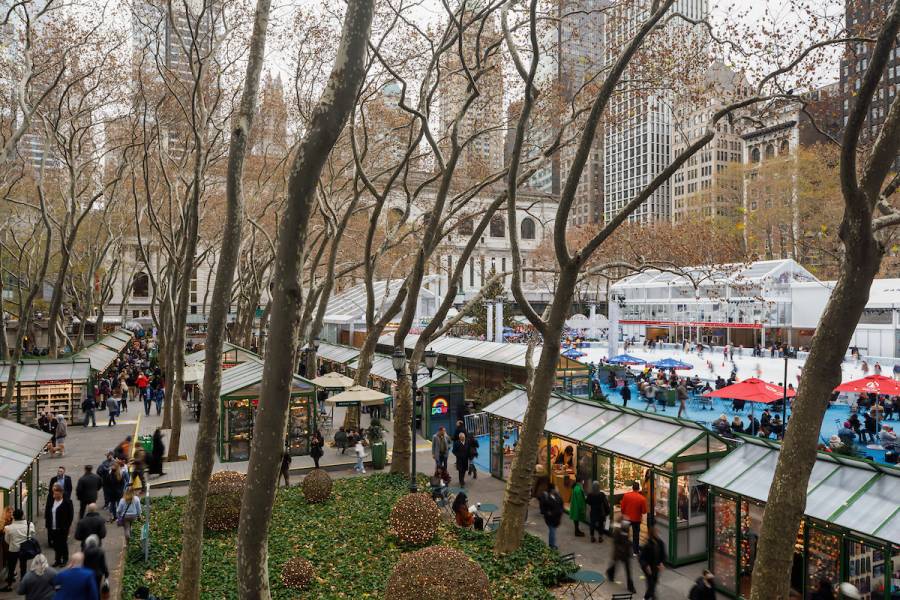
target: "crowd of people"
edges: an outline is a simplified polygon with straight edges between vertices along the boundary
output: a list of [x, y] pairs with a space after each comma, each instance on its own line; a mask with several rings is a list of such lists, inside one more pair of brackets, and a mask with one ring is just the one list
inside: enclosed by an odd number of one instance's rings
[[141, 337], [131, 341], [108, 369], [99, 376], [94, 386], [86, 391], [82, 404], [82, 411], [84, 416], [83, 427], [96, 426], [96, 412], [107, 411], [108, 417], [107, 425], [111, 427], [116, 424], [116, 419], [122, 412], [128, 412], [129, 401], [142, 403], [145, 415], [149, 416], [154, 404], [157, 416], [161, 413], [165, 394], [165, 380], [162, 372], [158, 365], [152, 364], [151, 359], [155, 343], [152, 339]]

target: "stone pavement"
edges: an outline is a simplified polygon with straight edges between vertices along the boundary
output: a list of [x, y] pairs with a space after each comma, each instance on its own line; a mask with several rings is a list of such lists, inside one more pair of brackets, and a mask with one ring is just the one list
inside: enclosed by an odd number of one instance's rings
[[[91, 464], [95, 470], [105, 458], [106, 451], [118, 445], [126, 436], [135, 434], [138, 423], [138, 405], [129, 402], [129, 412], [123, 412], [114, 427], [107, 427], [107, 413], [98, 413], [96, 419], [97, 427], [83, 428], [80, 423], [69, 423], [67, 442], [65, 448], [65, 456], [51, 458], [48, 454], [44, 454], [39, 463], [39, 473], [41, 482], [46, 486], [57, 471], [58, 467], [64, 466], [73, 483], [72, 501], [75, 509], [75, 522], [70, 530], [69, 545], [69, 556], [80, 549], [80, 542], [75, 541], [73, 537], [78, 517], [79, 503], [75, 497], [74, 489], [80, 476], [84, 474], [84, 465]], [[120, 576], [119, 569], [124, 546], [124, 536], [121, 528], [112, 523], [107, 523], [107, 535], [102, 544], [106, 553], [107, 563], [111, 573], [110, 584], [113, 599], [117, 598]], [[40, 497], [39, 512], [33, 519], [43, 552], [51, 565], [54, 561], [54, 553], [47, 543], [46, 529], [44, 525], [44, 504], [47, 497]], [[14, 592], [0, 592], [0, 600], [19, 598]], [[101, 510], [102, 515], [108, 514]]]

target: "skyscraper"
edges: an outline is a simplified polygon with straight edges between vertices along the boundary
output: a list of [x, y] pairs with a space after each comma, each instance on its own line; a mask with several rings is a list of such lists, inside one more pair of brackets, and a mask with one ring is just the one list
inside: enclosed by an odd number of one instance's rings
[[[643, 58], [632, 61], [622, 78], [618, 93], [611, 99], [608, 112], [610, 118], [605, 134], [604, 187], [604, 221], [613, 218], [668, 166], [672, 158], [672, 106], [678, 85], [661, 65], [681, 63], [682, 57], [677, 53], [696, 54], [702, 38], [695, 27], [673, 20], [646, 45], [647, 50]], [[607, 61], [612, 62], [649, 15], [650, 0], [633, 0], [616, 6], [608, 12], [606, 34]], [[672, 218], [672, 191], [670, 182], [666, 180], [628, 219], [645, 223]], [[708, 0], [678, 0], [670, 10], [697, 20], [708, 17]]]
[[[610, 5], [609, 0], [561, 0], [559, 6], [558, 49], [558, 76], [562, 99], [568, 104], [574, 101], [577, 106], [582, 106], [593, 100], [595, 88], [602, 80], [601, 72], [604, 61], [604, 9]], [[581, 176], [569, 220], [570, 225], [586, 225], [600, 223], [603, 215], [603, 147], [604, 133], [601, 128], [595, 135], [591, 152]], [[576, 145], [566, 145], [559, 154], [559, 181], [566, 182], [577, 149]], [[557, 190], [562, 186], [558, 183]]]
[[[465, 65], [476, 80], [479, 95], [460, 119], [457, 132], [459, 144], [466, 144], [460, 155], [457, 172], [461, 175], [479, 179], [503, 168], [505, 132], [503, 100], [504, 83], [501, 57], [495, 44], [501, 35], [492, 15], [487, 16], [483, 28], [479, 22], [470, 23], [473, 17], [469, 11], [461, 16], [465, 27], [463, 34], [463, 54]], [[439, 104], [439, 127], [440, 145], [442, 152], [447, 153], [450, 147], [449, 137], [451, 128], [466, 100], [472, 91], [462, 63], [458, 47], [455, 43], [442, 57], [440, 79], [438, 86]], [[476, 57], [476, 48], [480, 48], [482, 56]], [[484, 55], [493, 46], [488, 57]]]
[[[862, 140], [870, 142], [874, 140], [880, 130], [900, 84], [900, 45], [895, 41], [887, 64], [871, 103], [862, 134]], [[840, 81], [842, 100], [843, 124], [846, 124], [862, 79], [870, 63], [873, 44], [857, 41], [848, 44], [841, 65]], [[887, 0], [874, 0], [863, 2], [859, 0], [845, 0], [845, 15], [847, 31], [852, 35], [864, 36], [869, 35], [874, 37], [884, 22], [886, 13], [891, 3]], [[894, 160], [894, 170], [900, 170], [900, 156]]]

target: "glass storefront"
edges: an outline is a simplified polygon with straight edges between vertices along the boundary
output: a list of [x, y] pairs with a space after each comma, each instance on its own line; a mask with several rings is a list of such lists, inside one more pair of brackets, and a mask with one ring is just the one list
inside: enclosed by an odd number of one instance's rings
[[721, 589], [732, 594], [736, 593], [737, 549], [737, 502], [730, 498], [716, 495], [713, 500], [712, 508], [713, 514], [713, 532], [712, 547], [710, 555], [710, 568], [716, 575], [716, 581]]
[[[227, 462], [249, 460], [250, 448], [255, 420], [255, 414], [258, 402], [256, 398], [243, 398], [241, 399], [223, 399], [222, 406], [221, 439], [220, 456], [222, 461]], [[289, 412], [287, 442], [290, 454], [295, 456], [308, 454], [314, 415], [314, 409], [311, 395], [292, 396]]]
[[511, 470], [513, 461], [518, 451], [519, 427], [516, 423], [495, 417], [491, 417], [490, 422], [491, 433], [490, 438], [491, 457], [490, 464], [491, 474], [500, 479], [507, 480]]
[[836, 590], [840, 580], [841, 539], [839, 535], [833, 534], [810, 526], [806, 549], [807, 565], [806, 598], [811, 598], [821, 583], [828, 582]]

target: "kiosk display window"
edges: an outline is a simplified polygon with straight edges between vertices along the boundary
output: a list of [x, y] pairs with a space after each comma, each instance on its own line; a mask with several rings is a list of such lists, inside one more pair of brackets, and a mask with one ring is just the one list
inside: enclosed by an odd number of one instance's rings
[[232, 400], [227, 402], [225, 416], [226, 421], [225, 426], [225, 454], [226, 460], [238, 461], [249, 460], [250, 443], [253, 425], [253, 409], [249, 400]]
[[872, 600], [884, 598], [884, 587], [886, 566], [886, 557], [882, 548], [876, 547], [854, 540], [847, 540], [847, 580], [859, 590], [862, 600]]
[[289, 416], [288, 435], [289, 449], [290, 455], [305, 455], [309, 453], [309, 446], [311, 434], [310, 428], [311, 414], [308, 401], [305, 397], [293, 398]]
[[720, 587], [732, 592], [736, 591], [735, 579], [737, 556], [737, 501], [721, 496], [714, 496], [713, 507], [713, 534], [712, 567]]
[[613, 472], [614, 478], [614, 487], [613, 491], [616, 498], [620, 497], [632, 489], [632, 483], [637, 480], [642, 486], [642, 490], [644, 490], [644, 474], [645, 468], [639, 464], [617, 456], [614, 460]]
[[840, 536], [822, 531], [814, 527], [810, 527], [807, 545], [807, 598], [811, 598], [818, 586], [820, 581], [825, 580], [830, 582], [836, 587], [840, 581]]
[[891, 564], [892, 571], [891, 573], [890, 582], [891, 598], [900, 598], [900, 547], [894, 547], [893, 556]]

